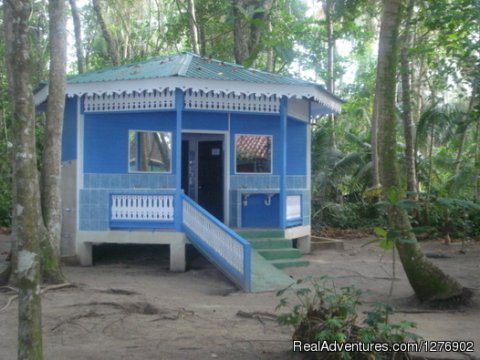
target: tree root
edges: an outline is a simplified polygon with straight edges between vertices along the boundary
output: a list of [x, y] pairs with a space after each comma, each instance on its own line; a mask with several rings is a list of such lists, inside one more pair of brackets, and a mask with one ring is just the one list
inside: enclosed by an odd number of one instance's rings
[[140, 295], [139, 293], [134, 291], [118, 288], [92, 288], [92, 290], [104, 293], [118, 295]]
[[460, 306], [466, 306], [470, 305], [470, 301], [474, 294], [472, 290], [467, 287], [462, 287], [460, 292], [450, 295], [452, 296], [447, 296], [443, 298], [429, 300], [424, 303], [431, 308], [440, 309], [454, 309]]
[[[50, 285], [40, 290], [40, 296], [50, 290], [56, 290], [71, 287], [75, 287], [77, 286], [71, 283], [63, 283], [61, 284]], [[4, 306], [0, 309], [0, 313], [4, 311], [10, 306], [12, 302], [18, 298], [18, 289], [10, 286], [3, 286], [0, 288], [6, 288], [17, 293], [17, 294], [10, 297], [7, 301], [6, 305]]]
[[240, 310], [236, 313], [236, 316], [247, 318], [257, 319], [259, 321], [263, 324], [263, 320], [275, 321], [275, 322], [279, 320], [277, 315], [266, 312], [256, 312], [258, 311], [252, 312], [247, 312]]
[[92, 310], [90, 310], [85, 313], [81, 314], [78, 314], [63, 320], [58, 323], [49, 330], [54, 331], [65, 324], [74, 322], [75, 321], [82, 318], [96, 317], [101, 316]]

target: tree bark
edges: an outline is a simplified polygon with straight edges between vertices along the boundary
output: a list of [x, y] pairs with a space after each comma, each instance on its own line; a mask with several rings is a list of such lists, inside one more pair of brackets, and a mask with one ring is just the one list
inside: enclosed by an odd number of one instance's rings
[[86, 66], [83, 48], [82, 34], [80, 18], [79, 12], [76, 4], [76, 0], [69, 0], [74, 28], [75, 38], [75, 46], [77, 58], [77, 69], [80, 74], [86, 72]]
[[[406, 171], [407, 179], [407, 191], [413, 193], [418, 192], [416, 170], [416, 161], [415, 142], [414, 123], [412, 113], [411, 88], [411, 75], [410, 60], [408, 54], [412, 39], [411, 32], [411, 21], [415, 0], [409, 0], [407, 8], [407, 14], [404, 32], [401, 43], [402, 43], [400, 56], [402, 93], [402, 115], [404, 128], [405, 146]], [[410, 196], [413, 198], [417, 198], [417, 196]]]
[[31, 1], [27, 0], [4, 1], [4, 22], [9, 29], [6, 33], [7, 53], [7, 66], [11, 80], [11, 98], [13, 117], [14, 156], [13, 165], [13, 174], [16, 184], [13, 188], [14, 207], [12, 219], [12, 235], [15, 240], [17, 257], [16, 275], [18, 280], [18, 359], [42, 359], [41, 301], [40, 296], [40, 244], [41, 213], [35, 142], [35, 113], [31, 79], [31, 55], [29, 27], [29, 20], [32, 12]]
[[62, 215], [61, 192], [61, 144], [65, 101], [66, 79], [66, 33], [65, 0], [49, 0], [49, 9], [50, 68], [49, 75], [49, 94], [47, 104], [47, 112], [45, 130], [45, 137], [42, 172], [42, 203], [42, 213], [46, 231], [41, 243], [42, 257], [42, 275], [45, 282], [61, 283], [64, 279], [60, 263], [60, 250]]
[[[327, 0], [322, 3], [323, 10], [325, 15], [325, 19], [327, 38], [327, 62], [326, 66], [327, 70], [326, 81], [327, 90], [334, 94], [335, 92], [334, 70], [335, 52], [335, 40], [333, 32], [333, 23], [332, 18], [333, 4], [331, 0]], [[331, 146], [336, 149], [336, 119], [334, 113], [328, 115], [329, 120], [329, 124], [331, 132]]]
[[480, 200], [480, 116], [477, 116], [476, 128], [475, 135], [475, 155], [474, 157], [475, 161], [474, 170], [475, 174], [474, 179], [474, 192], [473, 197], [474, 201], [478, 203]]
[[101, 6], [99, 0], [92, 0], [94, 10], [96, 14], [103, 36], [106, 42], [109, 55], [114, 66], [118, 66], [120, 63], [120, 57], [117, 46], [108, 28], [103, 16]]
[[[375, 107], [377, 111], [378, 127], [379, 165], [381, 180], [385, 197], [388, 190], [394, 187], [400, 188], [399, 176], [396, 154], [396, 111], [395, 106], [396, 84], [396, 74], [398, 59], [398, 35], [401, 16], [402, 0], [390, 0], [384, 2], [384, 6], [381, 25], [378, 56], [377, 79], [375, 98]], [[388, 209], [389, 226], [401, 233], [395, 244], [410, 284], [419, 300], [431, 302], [436, 301], [444, 301], [454, 298], [466, 298], [468, 294], [459, 283], [444, 273], [436, 266], [427, 260], [420, 248], [413, 232], [406, 212], [398, 207], [390, 205]]]
[[[461, 134], [460, 142], [455, 162], [454, 176], [459, 176], [461, 168], [462, 161], [464, 149], [467, 137], [468, 131], [468, 122], [465, 128]], [[478, 80], [476, 77], [472, 82], [472, 92], [466, 114], [462, 117], [466, 120], [473, 110], [475, 102], [477, 95], [477, 86]]]
[[[273, 6], [274, 0], [233, 0], [234, 32], [234, 54], [236, 63], [249, 66], [252, 63], [258, 52], [262, 34], [268, 17]], [[249, 18], [251, 12], [253, 15]]]
[[[274, 72], [274, 67], [275, 61], [274, 63], [275, 57], [275, 53], [273, 47], [270, 46], [267, 51], [267, 71], [270, 72]], [[272, 23], [270, 18], [268, 21], [268, 32], [271, 33], [272, 33], [273, 28], [272, 27]]]
[[379, 169], [378, 150], [378, 130], [377, 111], [375, 107], [372, 115], [371, 126], [371, 146], [372, 156], [371, 154], [372, 160], [372, 184], [371, 184], [373, 188], [377, 188], [381, 186], [380, 181]]
[[195, 3], [194, 0], [187, 0], [188, 4], [187, 5], [187, 10], [189, 18], [190, 34], [191, 41], [192, 45], [192, 50], [195, 54], [199, 54], [200, 53], [199, 48], [199, 34], [196, 17]]

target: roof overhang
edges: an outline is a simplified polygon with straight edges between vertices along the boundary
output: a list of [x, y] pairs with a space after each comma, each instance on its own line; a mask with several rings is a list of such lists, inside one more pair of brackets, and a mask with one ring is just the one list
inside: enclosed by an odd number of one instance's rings
[[[314, 84], [302, 85], [286, 85], [258, 83], [252, 83], [244, 81], [210, 80], [174, 76], [174, 77], [111, 81], [76, 83], [67, 84], [66, 95], [70, 97], [88, 95], [94, 95], [132, 93], [139, 93], [156, 90], [160, 91], [180, 89], [184, 91], [205, 92], [221, 93], [225, 94], [265, 96], [270, 97], [272, 96], [292, 98], [305, 99], [312, 101], [311, 114], [312, 117], [333, 113], [339, 113], [341, 110], [342, 100], [327, 91], [319, 85]], [[48, 97], [48, 85], [45, 85], [35, 93], [35, 102], [37, 106], [46, 101]]]

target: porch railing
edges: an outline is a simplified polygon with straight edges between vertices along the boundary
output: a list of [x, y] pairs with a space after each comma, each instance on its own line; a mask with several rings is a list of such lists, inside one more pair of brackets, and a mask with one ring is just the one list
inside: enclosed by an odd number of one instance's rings
[[170, 227], [174, 220], [174, 195], [160, 194], [110, 194], [110, 227], [115, 228], [163, 227], [161, 226]]
[[249, 242], [241, 237], [213, 216], [187, 196], [182, 193], [182, 224], [183, 230], [197, 249], [221, 270], [235, 283], [245, 291], [251, 291], [251, 246]]

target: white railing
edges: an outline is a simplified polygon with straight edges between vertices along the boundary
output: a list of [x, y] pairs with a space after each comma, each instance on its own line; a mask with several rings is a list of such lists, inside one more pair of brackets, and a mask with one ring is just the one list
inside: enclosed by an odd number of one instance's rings
[[183, 195], [182, 200], [182, 224], [185, 231], [194, 245], [208, 258], [213, 262], [231, 278], [235, 282], [245, 290], [250, 292], [251, 284], [251, 246], [249, 242], [242, 238], [202, 208], [187, 196]]
[[144, 223], [173, 222], [174, 220], [174, 195], [160, 195], [148, 194], [144, 195], [140, 194], [112, 194], [111, 196], [110, 219], [111, 223], [135, 223], [133, 222]]

